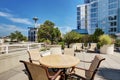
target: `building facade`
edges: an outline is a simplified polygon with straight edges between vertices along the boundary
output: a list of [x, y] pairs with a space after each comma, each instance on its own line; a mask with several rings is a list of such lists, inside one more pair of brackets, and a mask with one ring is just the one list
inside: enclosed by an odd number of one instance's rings
[[34, 27], [29, 27], [28, 34], [28, 41], [35, 42], [37, 42], [37, 35], [38, 29]]
[[[87, 32], [85, 31], [89, 32], [87, 31], [89, 28], [89, 23], [90, 19], [89, 21], [90, 18], [88, 14], [90, 14], [89, 11], [89, 4], [85, 4], [81, 5], [77, 5], [77, 30], [75, 31], [79, 32], [83, 30], [84, 30], [83, 33], [84, 31]], [[85, 32], [85, 34], [86, 34], [86, 33]]]
[[[104, 32], [106, 34], [116, 34], [120, 33], [120, 7], [119, 3], [120, 5], [120, 0], [84, 0], [84, 4], [80, 5], [77, 6], [77, 29], [82, 29], [84, 28], [88, 30], [88, 34], [93, 34], [96, 28], [101, 28]], [[84, 16], [83, 14], [84, 12]], [[81, 13], [78, 13], [79, 12]]]

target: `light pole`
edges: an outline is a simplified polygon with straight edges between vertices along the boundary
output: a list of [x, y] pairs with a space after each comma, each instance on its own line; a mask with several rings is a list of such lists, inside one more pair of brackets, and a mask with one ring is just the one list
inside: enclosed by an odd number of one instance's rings
[[33, 19], [35, 22], [35, 27], [38, 27], [36, 25], [38, 20], [37, 16], [36, 18], [35, 16]]
[[35, 30], [35, 34], [34, 32], [35, 38], [35, 42], [37, 42], [38, 38], [37, 34], [38, 30], [37, 25], [38, 18], [36, 17], [33, 18], [33, 19], [35, 22], [34, 28]]

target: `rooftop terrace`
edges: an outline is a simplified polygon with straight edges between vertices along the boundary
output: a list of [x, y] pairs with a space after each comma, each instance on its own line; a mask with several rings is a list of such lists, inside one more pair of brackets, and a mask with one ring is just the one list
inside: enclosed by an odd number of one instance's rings
[[[77, 57], [81, 60], [89, 61], [93, 59], [95, 55], [100, 55], [106, 58], [105, 62], [104, 60], [103, 63], [101, 65], [99, 70], [95, 76], [95, 80], [120, 80], [120, 53], [116, 52], [113, 53], [115, 54], [107, 54], [91, 53], [84, 53], [76, 52], [76, 57]], [[0, 74], [0, 80], [28, 80], [28, 78], [24, 71], [25, 69], [23, 64], [21, 64], [17, 66], [1, 73]], [[78, 66], [85, 68], [88, 68], [89, 64], [88, 63], [86, 64], [82, 62], [80, 62]], [[27, 53], [26, 51], [20, 52], [19, 50], [19, 56], [21, 52], [22, 56], [23, 54], [27, 54]], [[1, 62], [0, 65], [0, 66], [4, 67], [6, 66], [2, 66]], [[29, 56], [25, 55], [23, 55], [27, 57], [26, 58]], [[24, 57], [20, 58], [20, 59], [24, 59], [22, 58]], [[20, 62], [18, 61], [17, 61], [18, 63]], [[16, 54], [18, 53], [13, 53]], [[2, 60], [1, 58], [0, 60]]]

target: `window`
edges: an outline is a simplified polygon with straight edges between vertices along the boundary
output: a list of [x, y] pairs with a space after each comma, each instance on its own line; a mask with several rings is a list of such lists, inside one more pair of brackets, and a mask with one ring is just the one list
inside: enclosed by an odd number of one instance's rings
[[113, 28], [110, 28], [110, 32], [113, 32]]
[[80, 20], [80, 16], [77, 16], [77, 20]]
[[117, 22], [110, 22], [110, 26], [117, 26]]
[[112, 21], [110, 20], [117, 20], [117, 16], [116, 15], [114, 16], [110, 16], [109, 15], [108, 20]]
[[109, 5], [109, 9], [117, 8], [117, 3], [113, 3], [115, 4], [111, 4]]
[[77, 15], [80, 15], [80, 12], [77, 12]]
[[118, 29], [114, 28], [114, 32], [116, 32], [116, 30]]
[[91, 7], [97, 7], [98, 5], [97, 1], [96, 3], [95, 1], [92, 5], [91, 3]]
[[79, 26], [81, 26], [81, 23], [79, 22], [76, 24]]
[[114, 22], [114, 26], [118, 25], [117, 24], [117, 22]]
[[117, 0], [109, 0], [109, 3], [117, 2]]
[[78, 29], [80, 29], [80, 26], [77, 26]]
[[91, 17], [97, 17], [97, 13], [93, 13], [92, 15], [91, 13]]
[[96, 1], [98, 0], [91, 0], [91, 2]]
[[97, 8], [93, 8], [92, 7], [91, 12], [97, 12]]
[[117, 9], [112, 9], [114, 10], [109, 10], [109, 15], [117, 14]]
[[117, 16], [115, 14], [114, 19], [115, 20], [117, 20]]
[[77, 11], [80, 11], [80, 7], [77, 7]]

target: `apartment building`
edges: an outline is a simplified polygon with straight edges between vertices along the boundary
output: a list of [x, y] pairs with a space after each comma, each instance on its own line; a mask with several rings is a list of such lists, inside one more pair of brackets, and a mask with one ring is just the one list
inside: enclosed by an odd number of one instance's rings
[[101, 28], [104, 32], [106, 34], [116, 34], [120, 33], [120, 4], [119, 6], [120, 0], [84, 0], [84, 4], [80, 5], [77, 5], [77, 28], [78, 30], [83, 29], [87, 29], [88, 33], [89, 34], [93, 34], [96, 28]]

